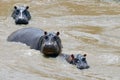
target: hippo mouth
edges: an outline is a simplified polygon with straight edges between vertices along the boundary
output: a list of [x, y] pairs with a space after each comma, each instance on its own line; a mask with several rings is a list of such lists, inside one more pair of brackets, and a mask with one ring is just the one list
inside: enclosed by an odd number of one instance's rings
[[57, 48], [43, 48], [43, 49], [42, 53], [47, 57], [56, 57], [60, 54], [59, 53], [56, 49]]
[[82, 70], [83, 69], [88, 69], [90, 67], [88, 66], [77, 66], [77, 68]]
[[28, 21], [24, 19], [19, 19], [14, 22], [17, 24], [28, 24]]
[[52, 48], [44, 48], [43, 51], [44, 54], [55, 54], [56, 52], [56, 50]]

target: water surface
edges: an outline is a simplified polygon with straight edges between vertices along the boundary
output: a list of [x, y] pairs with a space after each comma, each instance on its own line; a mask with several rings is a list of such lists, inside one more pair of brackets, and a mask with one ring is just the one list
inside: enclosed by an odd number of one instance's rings
[[[1, 0], [0, 3], [0, 43], [0, 80], [81, 80], [120, 80], [120, 40], [120, 4], [119, 0], [23, 0], [25, 1], [19, 0]], [[27, 46], [24, 44], [7, 42], [6, 40], [8, 36], [9, 35], [14, 31], [26, 27], [36, 27], [42, 29], [46, 31], [51, 31], [55, 32], [59, 31], [61, 39], [62, 39], [63, 47], [62, 53], [65, 54], [75, 54], [79, 53], [82, 54], [86, 53], [88, 55], [87, 57], [88, 63], [90, 66], [90, 68], [86, 70], [80, 70], [76, 68], [76, 67], [69, 64], [61, 57], [60, 56], [56, 58], [46, 58], [38, 51], [31, 49]], [[28, 5], [32, 16], [32, 19], [28, 25], [15, 25], [14, 22], [15, 21], [11, 18], [11, 14], [15, 5]]]

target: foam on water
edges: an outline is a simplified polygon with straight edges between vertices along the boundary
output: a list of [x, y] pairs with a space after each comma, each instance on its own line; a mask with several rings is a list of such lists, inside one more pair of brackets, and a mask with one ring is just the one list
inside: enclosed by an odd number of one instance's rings
[[104, 63], [109, 64], [118, 64], [120, 61], [120, 57], [118, 55], [110, 54], [111, 53], [108, 54], [100, 55], [99, 58], [102, 59]]

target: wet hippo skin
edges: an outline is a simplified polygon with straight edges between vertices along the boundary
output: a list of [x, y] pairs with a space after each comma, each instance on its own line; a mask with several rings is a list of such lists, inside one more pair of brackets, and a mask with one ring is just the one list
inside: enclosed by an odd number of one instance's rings
[[40, 50], [43, 54], [44, 52], [45, 56], [52, 56], [50, 57], [54, 56], [52, 57], [56, 56], [55, 57], [59, 55], [61, 53], [62, 49], [62, 45], [61, 40], [59, 36], [60, 33], [58, 31], [57, 33], [49, 32], [49, 33], [38, 28], [34, 28], [32, 27], [30, 28], [23, 28], [18, 30], [14, 32], [9, 36], [8, 37], [7, 41], [14, 42], [19, 42], [24, 43], [29, 46], [30, 46], [31, 50], [32, 49]]

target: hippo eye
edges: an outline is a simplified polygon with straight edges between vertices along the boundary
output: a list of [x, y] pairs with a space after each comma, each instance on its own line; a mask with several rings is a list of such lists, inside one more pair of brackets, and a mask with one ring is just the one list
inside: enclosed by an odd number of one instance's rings
[[74, 59], [76, 63], [79, 63], [79, 59], [76, 58]]
[[48, 36], [45, 36], [45, 39], [48, 39]]
[[27, 17], [27, 13], [25, 9], [23, 12]]
[[82, 58], [82, 61], [85, 61], [86, 59], [87, 58]]
[[15, 10], [18, 12], [19, 12], [19, 10]]
[[16, 14], [19, 14], [19, 10], [16, 10]]
[[58, 37], [54, 36], [53, 39], [56, 40], [57, 38]]

